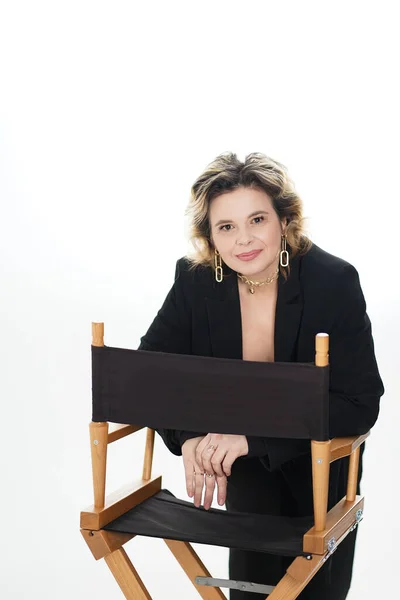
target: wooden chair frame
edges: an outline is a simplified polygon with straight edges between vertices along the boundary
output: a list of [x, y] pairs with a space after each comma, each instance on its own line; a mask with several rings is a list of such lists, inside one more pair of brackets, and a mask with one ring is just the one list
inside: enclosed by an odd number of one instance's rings
[[[269, 600], [294, 600], [300, 593], [341, 542], [358, 524], [362, 517], [365, 498], [356, 495], [360, 447], [370, 433], [359, 436], [333, 439], [325, 442], [311, 441], [311, 453], [313, 482], [314, 526], [303, 536], [303, 551], [309, 555], [295, 558], [280, 581], [268, 596]], [[143, 428], [132, 425], [122, 425], [105, 422], [90, 422], [90, 434], [94, 504], [81, 512], [80, 519], [81, 532], [96, 560], [104, 558], [126, 598], [130, 600], [151, 600], [149, 593], [122, 546], [136, 535], [103, 530], [106, 525], [161, 490], [161, 476], [152, 477], [152, 468], [155, 432], [147, 428], [142, 478], [132, 485], [125, 487], [106, 497], [106, 470], [108, 445]], [[196, 583], [198, 577], [212, 577], [190, 544], [186, 542], [164, 539], [167, 545], [204, 600], [219, 600], [227, 598], [219, 587], [210, 587]], [[346, 496], [327, 512], [330, 463], [345, 456], [350, 456], [347, 490]], [[316, 366], [328, 366], [329, 338], [326, 334], [317, 334], [316, 339]], [[104, 323], [92, 323], [92, 346], [104, 346]]]

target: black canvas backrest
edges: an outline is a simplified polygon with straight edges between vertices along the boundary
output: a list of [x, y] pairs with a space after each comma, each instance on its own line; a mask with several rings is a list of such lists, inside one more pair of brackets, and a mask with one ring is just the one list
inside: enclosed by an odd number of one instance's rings
[[154, 429], [161, 428], [178, 429], [199, 432], [209, 431], [225, 433], [272, 437], [312, 439], [322, 441], [329, 439], [328, 410], [329, 367], [317, 367], [313, 364], [295, 363], [272, 363], [176, 354], [118, 348], [92, 346], [92, 375], [93, 405], [92, 420], [147, 426]]

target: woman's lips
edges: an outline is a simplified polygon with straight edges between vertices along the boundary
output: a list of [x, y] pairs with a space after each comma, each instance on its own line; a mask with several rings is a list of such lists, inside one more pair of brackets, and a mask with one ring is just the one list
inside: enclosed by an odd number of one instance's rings
[[243, 261], [248, 261], [252, 260], [258, 256], [261, 252], [263, 250], [257, 250], [247, 253], [243, 253], [239, 255], [237, 255], [237, 258]]

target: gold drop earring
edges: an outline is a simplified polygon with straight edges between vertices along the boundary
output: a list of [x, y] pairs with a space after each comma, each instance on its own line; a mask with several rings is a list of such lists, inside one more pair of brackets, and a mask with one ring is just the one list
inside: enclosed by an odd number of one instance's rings
[[219, 283], [223, 281], [223, 275], [222, 260], [220, 254], [216, 248], [215, 251], [214, 259], [215, 267], [215, 277], [217, 282]]
[[289, 254], [287, 250], [286, 243], [287, 245], [287, 239], [286, 235], [282, 235], [281, 238], [281, 243], [280, 262], [280, 266], [283, 267], [288, 267], [289, 263]]

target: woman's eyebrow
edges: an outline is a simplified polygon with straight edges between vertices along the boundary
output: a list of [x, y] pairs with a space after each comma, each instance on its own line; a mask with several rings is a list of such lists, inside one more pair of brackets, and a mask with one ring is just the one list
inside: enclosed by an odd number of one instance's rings
[[[263, 210], [258, 210], [260, 211], [255, 211], [250, 214], [247, 218], [250, 218], [256, 215], [264, 214], [268, 215], [269, 214], [268, 212]], [[220, 220], [214, 225], [217, 226], [221, 224], [226, 224], [231, 223], [234, 221], [227, 219], [223, 220]]]

